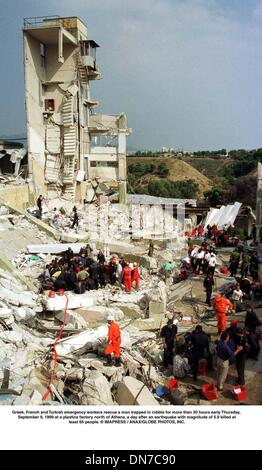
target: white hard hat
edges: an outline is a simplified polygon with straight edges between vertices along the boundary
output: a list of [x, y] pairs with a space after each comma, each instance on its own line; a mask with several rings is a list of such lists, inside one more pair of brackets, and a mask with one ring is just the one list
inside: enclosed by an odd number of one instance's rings
[[109, 315], [108, 314], [107, 321], [114, 321], [114, 319], [113, 315]]

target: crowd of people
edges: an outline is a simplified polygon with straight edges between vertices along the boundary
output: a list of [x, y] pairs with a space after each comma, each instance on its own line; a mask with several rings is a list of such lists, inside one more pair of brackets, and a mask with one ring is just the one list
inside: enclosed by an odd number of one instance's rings
[[234, 227], [230, 225], [228, 226], [224, 225], [224, 226], [220, 228], [215, 224], [211, 225], [207, 225], [206, 229], [201, 225], [195, 228], [190, 232], [186, 232], [186, 236], [189, 238], [193, 238], [197, 237], [204, 238], [208, 239], [213, 247], [233, 247], [238, 245], [241, 239], [237, 235], [236, 231]]
[[[213, 307], [217, 323], [217, 331], [219, 335], [214, 352], [216, 357], [217, 373], [217, 389], [222, 391], [228, 373], [229, 365], [235, 363], [237, 372], [237, 385], [244, 385], [245, 381], [244, 373], [245, 369], [245, 362], [248, 357], [258, 360], [260, 349], [259, 340], [260, 336], [259, 327], [261, 323], [249, 302], [262, 299], [262, 283], [259, 277], [259, 260], [257, 250], [249, 251], [247, 243], [242, 246], [237, 246], [239, 241], [235, 238], [236, 244], [228, 262], [228, 268], [224, 267], [219, 270], [225, 274], [229, 273], [233, 279], [228, 285], [228, 289], [222, 294], [213, 292], [215, 284], [215, 269], [217, 265], [216, 247], [232, 246], [233, 231], [231, 227], [219, 230], [216, 226], [207, 226], [206, 231], [201, 227], [196, 228], [196, 234], [201, 238], [201, 246], [195, 246], [189, 237], [188, 242], [188, 256], [183, 260], [180, 279], [185, 278], [189, 275], [204, 274], [203, 284], [206, 294], [206, 303], [209, 307]], [[186, 337], [186, 343], [191, 345], [190, 352], [185, 350], [179, 355], [174, 355], [174, 373], [179, 374], [183, 373], [175, 369], [180, 367], [185, 373], [190, 367], [195, 381], [197, 377], [199, 360], [206, 358], [208, 370], [212, 369], [212, 357], [209, 346], [211, 337], [204, 333], [201, 327], [197, 326], [194, 332]], [[233, 319], [227, 328], [227, 316], [246, 309], [245, 323], [240, 327], [237, 320]], [[253, 225], [252, 237], [254, 244], [256, 241], [256, 230]]]
[[42, 286], [43, 290], [66, 291], [73, 291], [78, 294], [82, 294], [87, 290], [91, 290], [103, 288], [108, 284], [124, 289], [126, 293], [131, 293], [132, 289], [139, 290], [140, 272], [140, 268], [138, 264], [129, 262], [122, 257], [111, 256], [108, 263], [104, 254], [101, 249], [95, 256], [93, 250], [89, 244], [85, 245], [76, 256], [70, 248], [64, 252], [60, 258], [53, 259], [51, 263], [46, 266], [42, 278]]
[[230, 327], [226, 328], [221, 334], [218, 340], [212, 341], [211, 335], [205, 332], [201, 325], [197, 325], [193, 331], [185, 335], [184, 341], [177, 340], [178, 330], [177, 326], [171, 318], [161, 330], [160, 335], [163, 341], [163, 353], [164, 367], [168, 369], [172, 367], [174, 376], [181, 379], [186, 377], [190, 373], [193, 377], [194, 381], [197, 381], [198, 375], [201, 375], [200, 363], [204, 363], [206, 367], [206, 372], [211, 372], [216, 365], [217, 385], [217, 389], [222, 392], [228, 373], [230, 364], [235, 364], [237, 374], [236, 385], [245, 385], [245, 362], [248, 357], [257, 360], [260, 349], [259, 342], [257, 336], [257, 329], [261, 324], [256, 314], [250, 305], [248, 306], [245, 318], [245, 328], [239, 327], [236, 319], [231, 321]]

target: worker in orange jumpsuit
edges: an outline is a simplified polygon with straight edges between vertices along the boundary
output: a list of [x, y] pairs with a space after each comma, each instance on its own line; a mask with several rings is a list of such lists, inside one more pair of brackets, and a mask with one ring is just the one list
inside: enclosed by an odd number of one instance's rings
[[137, 263], [134, 263], [133, 265], [134, 267], [132, 273], [132, 284], [135, 283], [136, 287], [137, 290], [139, 287], [139, 266], [138, 268]]
[[215, 314], [217, 321], [217, 325], [218, 333], [221, 333], [226, 330], [227, 324], [226, 315], [229, 310], [233, 310], [233, 306], [231, 302], [220, 294], [217, 294], [214, 298], [213, 303], [212, 301], [213, 306], [215, 309]]
[[109, 327], [108, 332], [108, 343], [104, 350], [104, 354], [106, 357], [106, 364], [104, 365], [111, 366], [113, 362], [112, 359], [112, 353], [113, 353], [115, 360], [115, 364], [118, 368], [121, 364], [120, 354], [121, 334], [120, 330], [119, 325], [114, 322], [114, 318], [111, 314], [107, 317], [108, 327]]
[[126, 263], [126, 265], [124, 269], [123, 270], [122, 275], [122, 279], [125, 287], [125, 291], [128, 293], [130, 293], [132, 288], [132, 271], [129, 265], [129, 263]]

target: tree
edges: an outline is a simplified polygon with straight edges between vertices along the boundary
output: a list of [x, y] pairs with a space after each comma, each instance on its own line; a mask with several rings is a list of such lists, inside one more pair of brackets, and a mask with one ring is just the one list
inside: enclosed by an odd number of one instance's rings
[[169, 172], [168, 167], [167, 169], [166, 163], [162, 161], [163, 162], [160, 162], [157, 168], [158, 174], [162, 176], [167, 176]]
[[163, 180], [151, 179], [148, 185], [148, 193], [151, 195], [161, 197], [186, 199], [191, 198], [195, 198], [199, 188], [197, 183], [192, 180], [182, 181], [171, 181], [167, 179]]
[[251, 206], [251, 207], [255, 208], [256, 204], [257, 179], [255, 176], [247, 176], [237, 180], [235, 184], [231, 187], [230, 188], [233, 194], [233, 199], [229, 202], [233, 202], [238, 201]]
[[204, 196], [206, 200], [210, 205], [214, 207], [223, 203], [223, 190], [222, 188], [218, 186], [214, 186], [211, 190], [204, 193]]

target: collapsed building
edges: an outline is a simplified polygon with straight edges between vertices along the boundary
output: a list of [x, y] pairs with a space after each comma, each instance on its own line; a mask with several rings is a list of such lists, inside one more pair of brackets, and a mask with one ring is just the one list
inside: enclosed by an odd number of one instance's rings
[[93, 178], [98, 178], [119, 189], [120, 201], [126, 203], [126, 137], [130, 132], [125, 114], [113, 115], [96, 114], [94, 110], [100, 103], [91, 95], [90, 86], [91, 81], [100, 79], [100, 73], [96, 58], [96, 51], [99, 46], [95, 41], [88, 38], [87, 26], [77, 17], [56, 17], [24, 18], [24, 64], [29, 174], [32, 193], [45, 195], [50, 199], [62, 195], [66, 198], [77, 201], [83, 200]]
[[[125, 114], [110, 116], [93, 113], [99, 103], [90, 95], [90, 81], [100, 79], [100, 74], [96, 59], [97, 43], [88, 38], [86, 25], [78, 18], [45, 17], [24, 19], [24, 52], [28, 150], [28, 170], [21, 186], [21, 194], [11, 185], [9, 194], [0, 192], [0, 376], [2, 383], [0, 397], [3, 405], [77, 404], [90, 405], [134, 405], [203, 404], [200, 386], [191, 383], [180, 384], [179, 391], [165, 399], [158, 396], [156, 390], [159, 385], [167, 385], [173, 370], [163, 373], [163, 349], [159, 331], [168, 319], [177, 321], [179, 334], [178, 341], [184, 342], [183, 334], [204, 321], [211, 332], [216, 330], [216, 321], [201, 303], [202, 280], [194, 276], [182, 282], [178, 276], [181, 262], [186, 254], [185, 232], [200, 223], [208, 208], [200, 210], [195, 201], [126, 194], [126, 136], [130, 133]], [[87, 242], [91, 244], [94, 256], [102, 248], [107, 264], [112, 256], [139, 263], [141, 271], [140, 289], [127, 294], [119, 287], [108, 284], [103, 288], [79, 294], [71, 291], [60, 293], [42, 289], [41, 276], [47, 263], [70, 247], [76, 255]], [[121, 368], [107, 367], [103, 364], [103, 352], [107, 339], [107, 317], [110, 313], [121, 326]], [[25, 162], [26, 152], [24, 148], [0, 148], [0, 166], [5, 181], [7, 173], [16, 178]], [[30, 205], [30, 195], [42, 193], [51, 204], [43, 208], [42, 221], [22, 209]], [[229, 215], [232, 224], [241, 208], [237, 206], [211, 211], [206, 221], [223, 225]], [[79, 204], [79, 226], [76, 231], [71, 228], [70, 211], [74, 202], [85, 201], [89, 204]], [[233, 282], [218, 271], [216, 280], [218, 289]], [[167, 278], [163, 275], [163, 265], [171, 261], [173, 265], [172, 275]], [[150, 241], [152, 250], [150, 256], [148, 250]], [[243, 322], [243, 312], [239, 318]]]
[[[75, 238], [70, 230], [70, 217], [64, 215], [64, 228], [49, 225], [48, 218], [40, 220], [5, 203], [0, 208], [0, 376], [2, 383], [0, 397], [2, 405], [62, 405], [66, 404], [81, 405], [166, 405], [170, 404], [207, 405], [209, 401], [203, 401], [201, 386], [190, 381], [180, 383], [179, 389], [163, 397], [157, 395], [158, 386], [168, 389], [169, 380], [173, 378], [173, 370], [164, 371], [162, 367], [163, 357], [162, 341], [159, 332], [169, 318], [175, 319], [178, 326], [177, 344], [183, 345], [185, 332], [192, 331], [196, 323], [201, 323], [213, 335], [216, 331], [216, 320], [212, 311], [203, 305], [203, 290], [201, 277], [193, 275], [184, 281], [175, 280], [181, 261], [188, 251], [181, 245], [180, 250], [166, 243], [165, 239], [155, 239], [153, 256], [148, 255], [148, 240], [144, 237], [126, 240], [115, 236], [106, 243], [92, 236], [91, 224], [83, 208], [81, 212], [81, 227]], [[92, 246], [94, 257], [102, 247], [108, 264], [111, 256], [123, 257], [131, 262], [138, 262], [140, 266], [140, 279], [139, 290], [132, 290], [131, 295], [125, 292], [118, 286], [108, 283], [105, 287], [78, 294], [72, 291], [62, 293], [44, 290], [40, 280], [46, 265], [70, 247], [76, 256], [87, 241]], [[107, 341], [107, 315], [112, 315], [121, 328], [121, 367], [105, 366], [103, 360], [103, 351]], [[220, 273], [220, 267], [226, 262], [221, 253], [218, 260], [216, 276], [216, 287], [221, 294], [236, 281]], [[166, 279], [161, 268], [166, 261], [172, 261], [174, 266], [172, 275]], [[114, 224], [117, 205], [112, 204], [112, 213], [108, 224]], [[247, 379], [251, 384], [257, 372], [251, 369]], [[238, 312], [239, 325], [244, 323], [245, 312]], [[151, 228], [150, 224], [147, 228], [149, 235]]]

